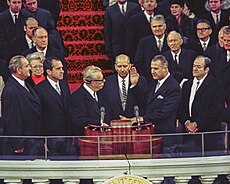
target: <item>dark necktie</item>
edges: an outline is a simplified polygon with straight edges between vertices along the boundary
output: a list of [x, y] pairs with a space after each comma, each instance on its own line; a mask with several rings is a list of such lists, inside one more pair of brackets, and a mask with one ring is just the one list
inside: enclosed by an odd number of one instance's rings
[[216, 25], [218, 26], [219, 23], [218, 14], [216, 14]]
[[125, 9], [123, 4], [122, 6], [122, 13], [124, 17], [125, 15]]
[[18, 17], [17, 14], [14, 14], [14, 22], [16, 25], [18, 21]]
[[150, 16], [149, 21], [151, 25], [152, 17], [153, 16]]
[[122, 81], [122, 93], [123, 99], [122, 106], [124, 111], [125, 111], [126, 101], [127, 101], [127, 97], [126, 86], [124, 78]]
[[30, 44], [30, 48], [34, 47], [33, 46], [33, 41], [31, 41]]
[[205, 51], [207, 47], [207, 45], [204, 41], [203, 46], [203, 51]]
[[177, 57], [177, 54], [175, 54], [174, 59], [175, 63], [178, 64], [179, 64]]
[[196, 93], [199, 87], [200, 81], [197, 81], [196, 89]]

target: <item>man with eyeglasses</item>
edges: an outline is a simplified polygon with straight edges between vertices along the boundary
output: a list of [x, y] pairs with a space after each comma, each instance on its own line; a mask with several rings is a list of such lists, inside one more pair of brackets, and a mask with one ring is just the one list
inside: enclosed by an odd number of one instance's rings
[[105, 89], [107, 92], [109, 99], [109, 104], [111, 108], [112, 112], [112, 119], [120, 119], [120, 116], [124, 116], [130, 118], [134, 116], [134, 106], [139, 106], [140, 114], [142, 116], [145, 110], [145, 106], [144, 101], [141, 101], [139, 97], [144, 91], [147, 87], [147, 83], [144, 77], [139, 75], [138, 80], [133, 80], [133, 75], [137, 74], [135, 73], [136, 69], [132, 65], [130, 62], [130, 58], [126, 55], [122, 54], [116, 57], [115, 64], [115, 69], [117, 72], [117, 74], [112, 75], [106, 78]]
[[206, 49], [210, 47], [216, 43], [211, 37], [212, 31], [209, 21], [208, 21], [204, 19], [201, 19], [197, 21], [196, 28], [197, 38], [193, 39], [190, 43], [186, 45], [186, 48], [191, 49], [197, 52], [197, 54], [201, 54], [200, 55], [205, 53]]
[[73, 124], [73, 128], [74, 134], [80, 136], [84, 135], [84, 127], [88, 125], [89, 124], [97, 125], [101, 126], [100, 119], [100, 111], [101, 107], [105, 107], [105, 116], [103, 125], [106, 126], [110, 123], [111, 117], [111, 111], [108, 103], [109, 103], [107, 94], [103, 88], [104, 86], [105, 80], [102, 73], [102, 70], [98, 67], [92, 65], [86, 67], [83, 72], [83, 80], [84, 82], [79, 89], [78, 89], [71, 95], [70, 104], [70, 113]]

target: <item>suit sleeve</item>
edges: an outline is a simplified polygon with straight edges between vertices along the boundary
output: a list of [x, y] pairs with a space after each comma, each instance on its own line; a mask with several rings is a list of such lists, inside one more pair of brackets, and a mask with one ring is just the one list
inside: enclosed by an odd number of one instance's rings
[[[4, 121], [3, 129], [4, 135], [13, 136], [19, 136], [23, 135], [23, 121], [22, 123], [23, 118], [21, 116], [21, 110], [17, 96], [10, 91], [4, 91], [3, 89], [2, 100], [2, 105], [3, 123]], [[24, 144], [25, 139], [13, 139], [10, 141], [14, 150], [24, 148]]]

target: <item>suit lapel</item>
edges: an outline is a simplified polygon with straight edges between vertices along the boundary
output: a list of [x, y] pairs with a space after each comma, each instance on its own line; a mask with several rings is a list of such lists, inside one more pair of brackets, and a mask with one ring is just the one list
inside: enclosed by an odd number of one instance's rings
[[85, 89], [83, 85], [81, 86], [81, 90], [82, 90], [84, 95], [88, 101], [89, 101], [93, 104], [94, 108], [92, 108], [96, 110], [94, 111], [98, 114], [100, 114], [99, 106], [98, 103], [102, 100], [100, 99], [104, 97], [101, 97], [99, 93], [97, 93], [98, 97], [98, 102], [93, 98], [89, 92]]

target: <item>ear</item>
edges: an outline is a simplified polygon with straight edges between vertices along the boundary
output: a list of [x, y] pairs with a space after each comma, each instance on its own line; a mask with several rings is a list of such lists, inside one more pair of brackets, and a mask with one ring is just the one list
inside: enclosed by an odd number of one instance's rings
[[10, 1], [8, 0], [7, 1], [7, 5], [9, 6], [10, 5]]
[[46, 72], [48, 75], [52, 75], [51, 74], [52, 71], [49, 69], [47, 69]]
[[154, 7], [155, 9], [158, 5], [159, 4], [155, 3], [155, 7]]
[[24, 30], [26, 33], [26, 26], [24, 24]]
[[208, 73], [209, 73], [209, 69], [210, 71], [209, 67], [206, 67], [205, 72]]
[[16, 68], [16, 73], [21, 74], [21, 68], [19, 67]]

